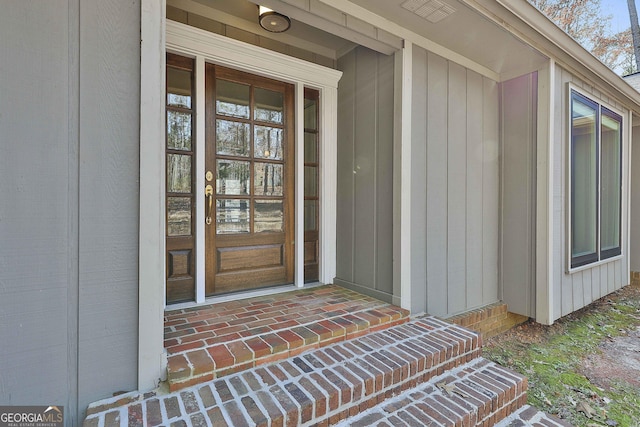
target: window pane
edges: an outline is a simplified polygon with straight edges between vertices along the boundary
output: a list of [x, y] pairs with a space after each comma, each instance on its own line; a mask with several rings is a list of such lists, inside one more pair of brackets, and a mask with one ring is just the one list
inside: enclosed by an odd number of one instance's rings
[[187, 108], [191, 108], [191, 95], [192, 91], [191, 84], [191, 73], [190, 71], [167, 67], [167, 105]]
[[304, 137], [304, 163], [317, 163], [317, 134], [305, 132]]
[[304, 129], [317, 130], [317, 101], [312, 99], [305, 99], [304, 116]]
[[283, 129], [272, 127], [261, 126], [255, 125], [255, 141], [254, 156], [257, 158], [261, 158], [277, 160], [283, 160]]
[[188, 197], [167, 197], [167, 230], [168, 236], [186, 236], [191, 235], [191, 199]]
[[318, 195], [317, 184], [317, 167], [305, 166], [304, 169], [304, 197], [315, 197]]
[[167, 192], [174, 193], [191, 193], [191, 156], [189, 155], [168, 154], [167, 159]]
[[234, 161], [228, 160], [217, 160], [216, 194], [233, 195], [249, 195], [250, 186], [250, 173], [249, 162]]
[[279, 164], [261, 163], [255, 162], [254, 183], [255, 185], [253, 194], [261, 196], [267, 195], [268, 196], [283, 196], [283, 165]]
[[[572, 246], [571, 250], [572, 258], [584, 257], [597, 253], [597, 134], [596, 130], [597, 122], [597, 106], [585, 99], [574, 93], [572, 97], [572, 148], [571, 189], [572, 194], [571, 207], [571, 236]], [[573, 260], [572, 265], [577, 266], [580, 260]]]
[[250, 152], [250, 124], [223, 120], [216, 120], [216, 146], [217, 154], [224, 155], [248, 157]]
[[250, 86], [218, 79], [216, 81], [216, 110], [217, 114], [242, 118], [249, 118], [249, 112]]
[[167, 146], [171, 149], [184, 150], [191, 151], [191, 114], [172, 111], [167, 111]]
[[264, 232], [283, 232], [283, 200], [254, 200], [255, 208], [254, 231], [255, 233]]
[[256, 88], [254, 92], [255, 102], [255, 115], [254, 120], [283, 124], [283, 93], [260, 88]]
[[310, 231], [317, 230], [317, 214], [318, 202], [315, 200], [304, 200], [304, 231]]
[[[621, 118], [613, 113], [603, 109], [601, 135], [602, 133], [601, 150], [601, 220], [600, 224], [601, 242], [601, 251], [606, 252], [620, 247], [621, 189]], [[614, 253], [603, 253], [603, 255], [616, 255], [621, 252]]]
[[216, 202], [216, 234], [248, 233], [250, 231], [249, 224], [249, 207], [250, 203], [249, 199], [218, 199]]

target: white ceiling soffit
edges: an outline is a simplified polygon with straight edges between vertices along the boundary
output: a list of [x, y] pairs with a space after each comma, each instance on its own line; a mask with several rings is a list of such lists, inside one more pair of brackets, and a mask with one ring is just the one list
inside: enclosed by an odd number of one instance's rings
[[259, 25], [257, 8], [253, 10], [245, 10], [247, 5], [254, 6], [248, 2], [244, 5], [240, 2], [229, 2], [194, 0], [167, 0], [167, 5], [200, 16], [255, 34], [259, 34], [263, 37], [270, 38], [295, 47], [333, 59], [337, 59], [336, 50], [338, 48], [347, 50], [354, 47], [354, 45], [330, 34], [322, 33], [318, 30], [309, 27], [301, 28], [298, 24], [296, 30], [277, 34], [267, 34]]
[[[365, 19], [385, 29], [391, 29], [394, 33], [415, 44], [495, 80], [501, 81], [539, 69], [548, 60], [545, 56], [513, 35], [508, 29], [500, 26], [466, 4], [466, 0], [319, 0], [347, 13], [370, 17]], [[497, 0], [485, 0], [492, 3]]]
[[[248, 0], [253, 3], [263, 5], [304, 23], [384, 54], [390, 55], [403, 47], [403, 39], [357, 18], [316, 0]], [[336, 52], [338, 57], [344, 55], [349, 50]]]

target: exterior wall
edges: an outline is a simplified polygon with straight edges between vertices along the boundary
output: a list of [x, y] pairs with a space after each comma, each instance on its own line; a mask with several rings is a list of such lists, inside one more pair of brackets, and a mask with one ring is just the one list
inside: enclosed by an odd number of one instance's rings
[[73, 406], [77, 391], [73, 382], [77, 375], [76, 353], [77, 349], [77, 307], [67, 305], [68, 300], [77, 300], [78, 286], [77, 243], [77, 226], [78, 194], [71, 187], [77, 184], [78, 175], [77, 152], [77, 33], [68, 30], [74, 27], [78, 4], [64, 0], [46, 2], [12, 2], [4, 4], [0, 16], [0, 129], [2, 152], [0, 158], [0, 303], [0, 405], [43, 404]]
[[0, 405], [52, 404], [65, 406], [67, 425], [78, 425], [88, 402], [111, 396], [115, 391], [136, 389], [137, 381], [138, 300], [137, 295], [139, 107], [140, 3], [96, 0], [68, 0], [55, 0], [48, 2], [10, 2], [0, 15], [0, 76], [0, 130], [3, 152], [0, 158], [0, 242]]
[[79, 409], [84, 410], [87, 404], [98, 399], [111, 396], [115, 391], [137, 390], [138, 352], [138, 248], [139, 231], [140, 71], [140, 0], [124, 2], [117, 0], [83, 0], [80, 12], [80, 76], [79, 229], [79, 375], [78, 379]]
[[501, 170], [501, 254], [500, 271], [502, 300], [507, 304], [510, 312], [530, 317], [535, 317], [535, 224], [536, 168], [537, 84], [537, 74], [533, 73], [501, 83], [501, 135], [502, 147]]
[[338, 67], [344, 73], [338, 88], [338, 184], [337, 207], [337, 276], [334, 282], [390, 302], [393, 296], [393, 160], [394, 57], [382, 55], [360, 46], [339, 60]]
[[[553, 239], [551, 246], [553, 255], [552, 278], [551, 276], [553, 309], [552, 321], [579, 309], [629, 283], [628, 266], [629, 247], [627, 237], [628, 223], [627, 219], [628, 205], [627, 194], [629, 145], [628, 140], [628, 111], [617, 101], [582, 81], [560, 66], [555, 67], [555, 89], [555, 112], [553, 154]], [[568, 120], [569, 101], [567, 94], [567, 85], [570, 82], [593, 99], [621, 111], [624, 118], [623, 130], [624, 140], [623, 148], [622, 205], [622, 248], [623, 258], [569, 274], [567, 264], [568, 194], [567, 190], [568, 174], [568, 131], [570, 124]]]
[[[640, 126], [635, 126], [633, 130], [631, 169], [631, 218], [640, 218]], [[630, 249], [629, 256], [630, 270], [637, 273], [640, 272], [640, 221], [635, 220], [629, 222], [630, 230]], [[633, 281], [637, 283], [640, 277], [635, 277]]]
[[413, 51], [412, 132], [412, 175], [411, 230], [412, 238], [411, 313], [427, 312], [431, 314], [446, 317], [498, 301], [499, 153], [499, 96], [498, 83], [416, 46]]

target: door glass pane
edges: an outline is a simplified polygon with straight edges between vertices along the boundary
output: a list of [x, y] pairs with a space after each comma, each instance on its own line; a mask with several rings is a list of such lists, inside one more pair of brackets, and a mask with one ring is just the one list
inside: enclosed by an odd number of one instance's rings
[[216, 194], [231, 195], [249, 195], [250, 186], [250, 163], [246, 162], [227, 160], [217, 160]]
[[317, 200], [304, 200], [304, 231], [310, 231], [317, 230], [316, 215], [318, 204]]
[[255, 125], [255, 143], [254, 156], [257, 158], [261, 158], [279, 160], [283, 160], [283, 129], [272, 127], [261, 126]]
[[224, 80], [216, 79], [216, 110], [217, 114], [242, 118], [249, 118], [250, 108], [249, 110], [250, 86]]
[[191, 151], [191, 113], [186, 113], [171, 111], [167, 111], [167, 146], [171, 149], [184, 150]]
[[216, 120], [216, 146], [217, 154], [223, 155], [249, 157], [250, 152], [250, 125], [247, 123], [243, 123], [224, 120]]
[[304, 129], [315, 130], [317, 129], [317, 101], [312, 99], [305, 99], [304, 118]]
[[605, 111], [602, 117], [601, 168], [601, 220], [600, 224], [601, 242], [601, 250], [605, 251], [620, 247], [621, 189], [621, 119], [612, 113]]
[[187, 108], [191, 109], [191, 95], [192, 91], [191, 84], [191, 71], [178, 69], [171, 67], [167, 67], [167, 105]]
[[191, 193], [191, 184], [192, 180], [191, 171], [191, 156], [189, 155], [167, 154], [167, 192], [174, 193]]
[[596, 128], [597, 122], [596, 118], [597, 112], [596, 108], [574, 94], [572, 105], [572, 154], [571, 187], [572, 192], [571, 223], [572, 246], [571, 251], [572, 257], [581, 257], [596, 253], [597, 229], [597, 139]]
[[317, 168], [312, 166], [304, 166], [304, 197], [317, 197]]
[[254, 194], [260, 196], [283, 196], [283, 165], [279, 164], [261, 163], [255, 162], [254, 183], [255, 185], [254, 190]]
[[304, 163], [317, 163], [317, 134], [305, 132], [304, 137]]
[[284, 219], [283, 210], [283, 200], [255, 200], [254, 223], [254, 233], [267, 232], [282, 232]]
[[250, 203], [249, 199], [216, 199], [216, 234], [247, 233], [250, 231], [249, 218]]
[[255, 88], [254, 94], [255, 102], [255, 113], [254, 120], [283, 124], [283, 93], [260, 88]]
[[167, 197], [167, 232], [168, 236], [186, 236], [191, 235], [191, 197]]

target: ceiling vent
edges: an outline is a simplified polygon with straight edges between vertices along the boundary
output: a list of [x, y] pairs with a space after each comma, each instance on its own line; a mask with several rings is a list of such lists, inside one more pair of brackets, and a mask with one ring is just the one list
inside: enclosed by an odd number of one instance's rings
[[403, 8], [433, 23], [436, 23], [444, 19], [456, 11], [453, 7], [439, 0], [407, 0], [402, 5]]

